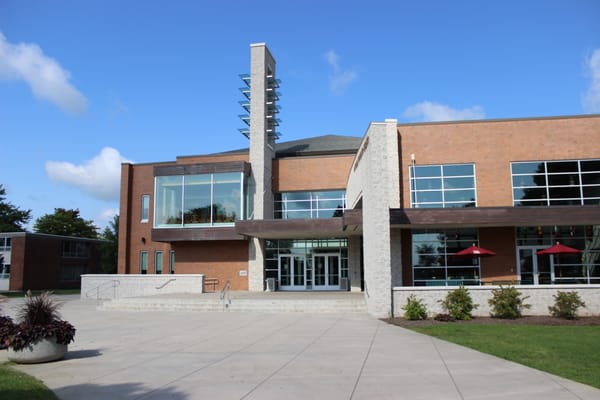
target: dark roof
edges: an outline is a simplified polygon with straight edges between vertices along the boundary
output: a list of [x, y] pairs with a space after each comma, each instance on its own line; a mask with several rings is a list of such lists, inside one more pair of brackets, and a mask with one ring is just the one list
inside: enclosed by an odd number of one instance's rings
[[[346, 154], [351, 154], [357, 152], [362, 141], [361, 137], [335, 135], [325, 135], [323, 136], [314, 137], [279, 143], [275, 143], [276, 157], [302, 156], [307, 155]], [[248, 148], [216, 153], [220, 155], [242, 153], [248, 153]]]
[[277, 157], [313, 154], [343, 154], [356, 153], [358, 150], [362, 141], [361, 137], [344, 136], [334, 135], [327, 135], [274, 144]]

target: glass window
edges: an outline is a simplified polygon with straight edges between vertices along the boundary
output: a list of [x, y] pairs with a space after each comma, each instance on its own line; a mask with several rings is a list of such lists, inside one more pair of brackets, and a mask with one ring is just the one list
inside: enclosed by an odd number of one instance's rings
[[236, 219], [243, 219], [242, 211], [243, 207], [243, 182], [242, 173], [236, 172], [232, 173], [204, 174], [193, 175], [156, 177], [155, 227], [184, 227], [188, 226], [197, 227], [220, 225], [232, 225]]
[[149, 218], [150, 195], [142, 195], [142, 207], [141, 218], [141, 222], [144, 223], [148, 222]]
[[184, 224], [211, 224], [211, 192], [212, 188], [211, 175], [194, 175], [184, 176]]
[[455, 257], [455, 253], [474, 244], [478, 244], [478, 230], [473, 228], [461, 228], [457, 229], [435, 230], [413, 230], [412, 235], [412, 254], [413, 286], [444, 286], [467, 285], [478, 285], [480, 277], [479, 259], [468, 257]]
[[175, 272], [175, 251], [171, 250], [170, 252], [169, 261], [169, 272], [170, 274], [174, 274]]
[[213, 221], [216, 223], [229, 222], [233, 222], [237, 219], [242, 219], [241, 206], [241, 173], [229, 173], [227, 174], [214, 174], [213, 191]]
[[450, 164], [437, 166], [425, 165], [411, 166], [409, 170], [411, 183], [411, 206], [417, 208], [471, 207], [476, 206], [476, 197], [474, 164]]
[[141, 251], [140, 254], [140, 273], [143, 274], [147, 274], [148, 260], [148, 252], [146, 251]]
[[169, 226], [182, 224], [181, 214], [182, 210], [182, 190], [183, 176], [165, 176], [156, 178], [155, 212], [154, 214], [155, 226]]
[[600, 188], [600, 160], [570, 160], [565, 161], [519, 162], [511, 163], [514, 204], [516, 206], [564, 205], [600, 204], [600, 196], [595, 188]]
[[90, 257], [90, 243], [86, 242], [70, 241], [62, 241], [62, 257], [69, 258], [86, 258]]
[[558, 256], [544, 256], [550, 258], [549, 272], [551, 277], [550, 283], [561, 284], [577, 283], [582, 284], [595, 284], [600, 283], [600, 225], [581, 225], [577, 226], [547, 226], [517, 227], [516, 232], [517, 246], [535, 246], [539, 248], [549, 247], [557, 242], [581, 250], [580, 254], [562, 254]]
[[345, 191], [340, 190], [338, 191], [300, 192], [284, 192], [275, 194], [274, 199], [275, 218], [283, 219], [316, 218], [325, 218], [338, 217], [342, 216], [346, 205]]
[[156, 251], [155, 254], [155, 273], [158, 274], [162, 274], [163, 266], [163, 252], [161, 251]]

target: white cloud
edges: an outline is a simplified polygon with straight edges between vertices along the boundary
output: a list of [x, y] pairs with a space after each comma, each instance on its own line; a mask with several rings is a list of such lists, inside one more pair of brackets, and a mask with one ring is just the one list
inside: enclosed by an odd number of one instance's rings
[[15, 45], [8, 42], [4, 35], [0, 32], [0, 79], [7, 80], [23, 80], [29, 85], [35, 97], [51, 102], [67, 112], [73, 114], [79, 114], [85, 111], [87, 107], [87, 100], [69, 81], [70, 73], [63, 69], [57, 61], [46, 56], [38, 45], [21, 43]]
[[112, 220], [114, 216], [119, 214], [119, 209], [117, 208], [112, 208], [108, 209], [105, 209], [101, 211], [99, 215], [95, 218], [95, 221], [101, 222], [101, 225], [107, 225], [108, 222], [112, 221]]
[[446, 105], [433, 102], [426, 101], [410, 106], [404, 111], [403, 116], [412, 120], [425, 122], [438, 121], [468, 120], [485, 118], [485, 112], [481, 106], [475, 106], [461, 110], [452, 108]]
[[591, 77], [591, 81], [590, 86], [582, 99], [583, 110], [588, 113], [600, 113], [600, 49], [596, 49], [588, 60], [586, 60], [586, 69], [588, 70]]
[[46, 161], [46, 172], [50, 180], [75, 187], [97, 199], [106, 200], [119, 200], [120, 185], [121, 163], [129, 161], [122, 156], [117, 149], [106, 147], [101, 150], [100, 154], [80, 165], [75, 165], [69, 162]]
[[334, 95], [340, 95], [344, 93], [348, 86], [358, 78], [358, 75], [356, 71], [350, 69], [342, 70], [339, 63], [339, 57], [335, 51], [331, 50], [325, 54], [326, 61], [332, 68], [332, 73], [330, 76], [330, 89]]

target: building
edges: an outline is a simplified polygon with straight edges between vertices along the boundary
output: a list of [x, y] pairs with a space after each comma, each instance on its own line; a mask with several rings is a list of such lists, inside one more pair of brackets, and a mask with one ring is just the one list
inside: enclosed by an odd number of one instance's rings
[[[481, 285], [506, 282], [537, 286], [566, 283], [588, 285], [600, 283], [600, 115], [405, 124], [392, 120], [371, 123], [363, 137], [324, 136], [289, 142], [277, 142], [278, 82], [273, 58], [263, 43], [251, 46], [251, 74], [241, 76], [244, 82], [242, 107], [250, 114], [240, 116], [249, 126], [240, 131], [249, 138], [249, 149], [207, 155], [178, 157], [174, 162], [122, 165], [119, 247], [119, 274], [203, 274], [222, 287], [228, 280], [233, 290], [348, 290], [364, 292], [369, 311], [376, 316], [392, 315], [394, 287]], [[581, 254], [552, 257], [535, 254], [558, 241], [581, 250]], [[474, 244], [496, 251], [497, 257], [456, 257], [455, 253]]]
[[34, 290], [79, 288], [81, 284], [81, 275], [88, 273], [98, 273], [102, 272], [101, 263], [101, 250], [102, 240], [24, 232], [13, 232], [11, 233], [0, 233], [0, 273], [0, 290], [12, 290], [19, 291]]

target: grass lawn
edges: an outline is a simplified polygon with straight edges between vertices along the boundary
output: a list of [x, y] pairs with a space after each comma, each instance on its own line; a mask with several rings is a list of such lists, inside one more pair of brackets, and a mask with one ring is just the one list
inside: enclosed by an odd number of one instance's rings
[[417, 327], [411, 328], [416, 331], [471, 348], [569, 379], [600, 388], [600, 326], [551, 326], [529, 325], [485, 325], [449, 323], [440, 325]]
[[2, 400], [58, 400], [58, 398], [40, 381], [28, 375], [15, 370], [10, 367], [8, 363], [0, 364], [0, 391]]

